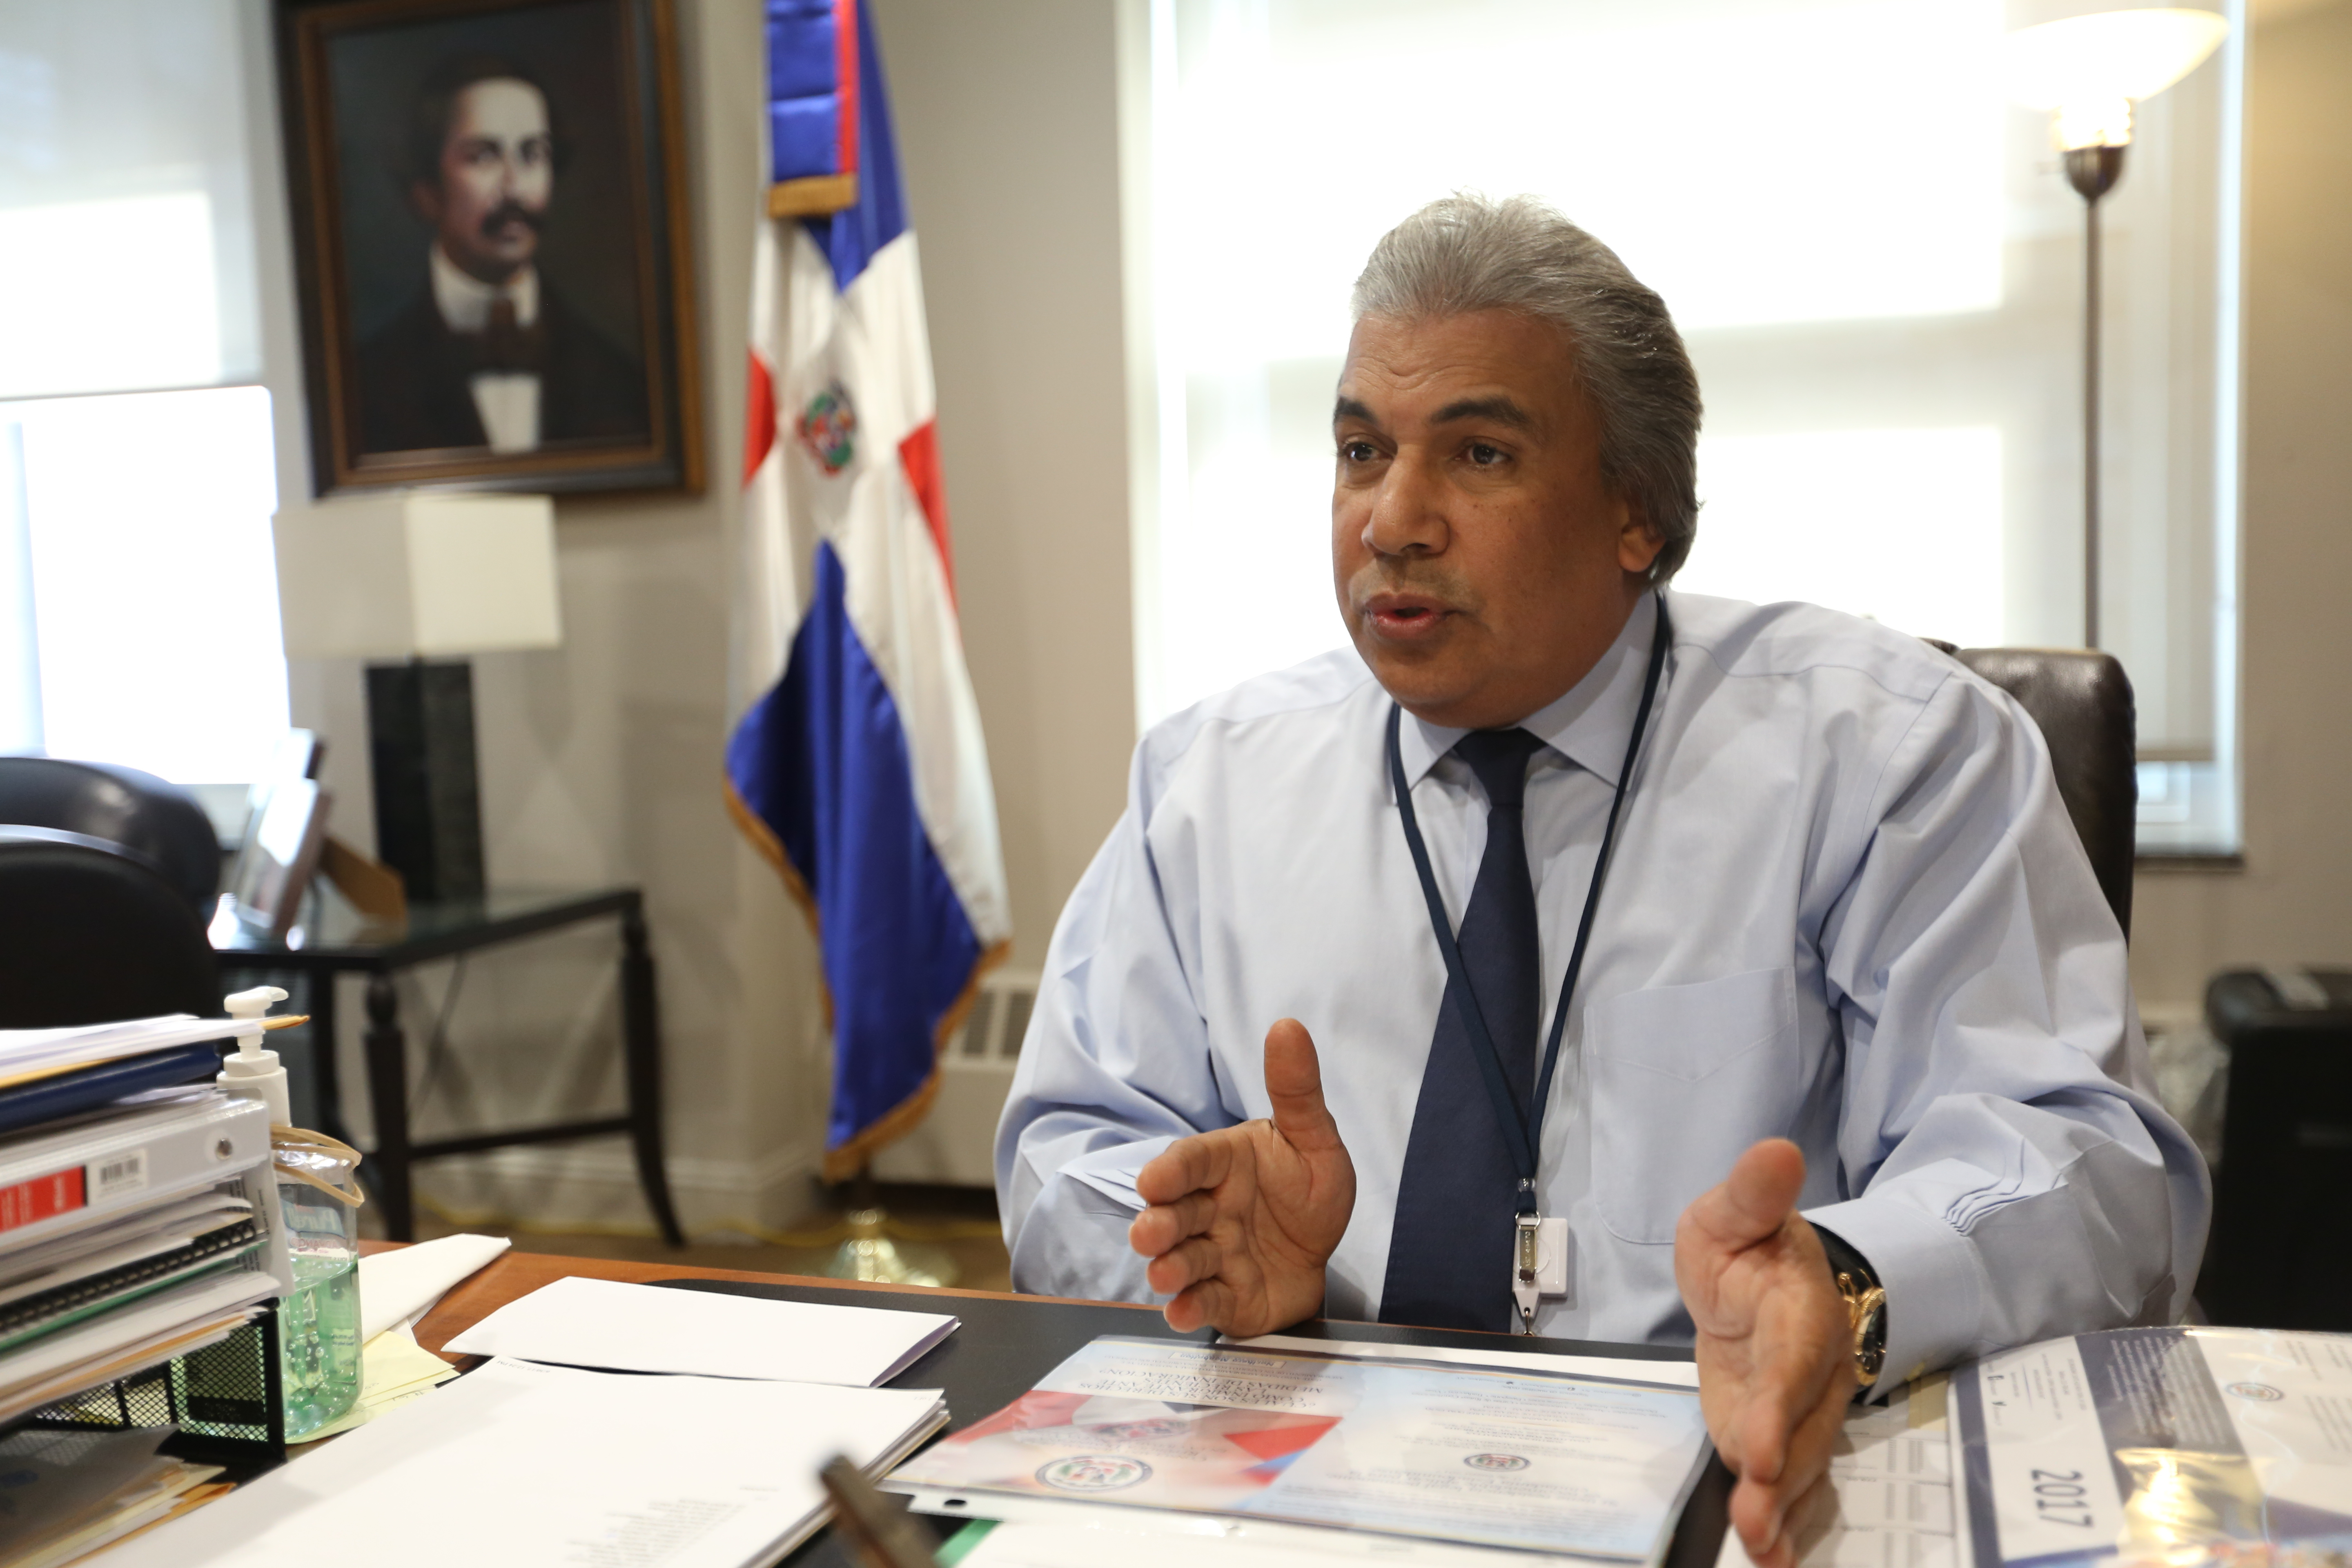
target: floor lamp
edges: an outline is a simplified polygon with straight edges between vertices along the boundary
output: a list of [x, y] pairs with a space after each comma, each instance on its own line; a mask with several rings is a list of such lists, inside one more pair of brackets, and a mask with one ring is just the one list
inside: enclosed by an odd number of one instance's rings
[[2132, 106], [2179, 82], [2213, 52], [2228, 32], [2227, 20], [2210, 10], [2177, 8], [2104, 10], [2022, 29], [2006, 39], [2010, 95], [2021, 104], [2052, 113], [2052, 134], [2070, 184], [2085, 203], [2084, 341], [2084, 645], [2100, 647], [2100, 463], [2101, 237], [2099, 202], [2120, 180], [2132, 132]]

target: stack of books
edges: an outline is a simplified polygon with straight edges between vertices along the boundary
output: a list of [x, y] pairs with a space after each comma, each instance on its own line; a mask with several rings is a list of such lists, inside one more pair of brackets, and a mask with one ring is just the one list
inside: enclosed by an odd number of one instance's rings
[[282, 1289], [284, 1247], [277, 1236], [268, 1109], [260, 1101], [226, 1096], [211, 1083], [228, 1021], [175, 1017], [82, 1029], [0, 1031], [0, 1428], [31, 1413], [226, 1339]]

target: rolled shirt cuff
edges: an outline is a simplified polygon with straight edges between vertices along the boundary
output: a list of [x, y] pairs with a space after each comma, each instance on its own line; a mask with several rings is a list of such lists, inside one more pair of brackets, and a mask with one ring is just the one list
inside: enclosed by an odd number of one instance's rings
[[1808, 1221], [1836, 1235], [1866, 1259], [1885, 1293], [1886, 1352], [1877, 1393], [1882, 1394], [1920, 1374], [1949, 1365], [1965, 1356], [1977, 1340], [1980, 1313], [1980, 1286], [1976, 1258], [1969, 1243], [1945, 1222], [1891, 1195], [1865, 1196], [1803, 1212]]
[[1068, 1160], [1056, 1173], [1074, 1180], [1139, 1213], [1146, 1206], [1137, 1192], [1135, 1183], [1142, 1168], [1176, 1141], [1173, 1137], [1161, 1137], [1097, 1149]]

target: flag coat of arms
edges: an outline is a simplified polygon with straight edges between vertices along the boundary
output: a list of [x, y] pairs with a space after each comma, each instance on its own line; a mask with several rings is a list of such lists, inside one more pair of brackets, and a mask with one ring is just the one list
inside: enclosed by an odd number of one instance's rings
[[961, 1021], [982, 973], [1008, 949], [1010, 923], [992, 794], [979, 718], [961, 645], [915, 235], [905, 214], [879, 63], [868, 22], [856, 0], [769, 0], [772, 186], [755, 257], [738, 637], [738, 691], [747, 696], [725, 759], [730, 805], [741, 829], [772, 859], [816, 924], [834, 1040], [835, 1079], [824, 1162], [827, 1180], [854, 1175], [872, 1152], [919, 1121], [938, 1088], [938, 1049]]

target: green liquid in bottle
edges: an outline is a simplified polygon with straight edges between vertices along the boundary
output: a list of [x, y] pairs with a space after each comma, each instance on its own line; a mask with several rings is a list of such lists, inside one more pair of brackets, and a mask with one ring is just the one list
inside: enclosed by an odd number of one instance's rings
[[346, 1414], [355, 1402], [361, 1384], [360, 1305], [355, 1258], [346, 1251], [310, 1253], [297, 1247], [290, 1256], [296, 1289], [281, 1301], [278, 1319], [287, 1441], [298, 1441]]

